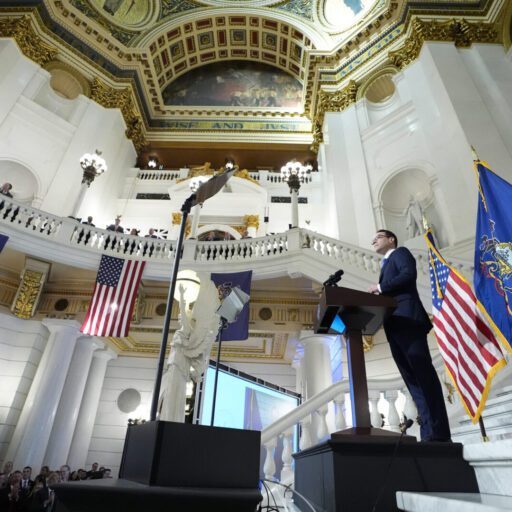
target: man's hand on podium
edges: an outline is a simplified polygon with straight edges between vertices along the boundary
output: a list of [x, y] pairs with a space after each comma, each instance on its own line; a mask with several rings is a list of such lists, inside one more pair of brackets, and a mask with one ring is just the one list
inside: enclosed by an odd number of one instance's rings
[[368, 291], [370, 293], [376, 294], [380, 294], [381, 293], [380, 288], [378, 284], [374, 284], [369, 286]]

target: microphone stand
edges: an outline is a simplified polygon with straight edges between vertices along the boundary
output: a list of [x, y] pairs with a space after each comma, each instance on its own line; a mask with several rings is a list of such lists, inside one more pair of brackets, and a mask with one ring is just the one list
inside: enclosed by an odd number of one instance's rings
[[221, 325], [219, 329], [217, 337], [218, 345], [215, 373], [214, 385], [212, 405], [211, 421], [210, 426], [214, 426], [215, 411], [216, 405], [217, 392], [218, 380], [219, 367], [222, 344], [222, 331], [226, 328], [228, 324], [227, 320], [223, 317], [221, 317]]

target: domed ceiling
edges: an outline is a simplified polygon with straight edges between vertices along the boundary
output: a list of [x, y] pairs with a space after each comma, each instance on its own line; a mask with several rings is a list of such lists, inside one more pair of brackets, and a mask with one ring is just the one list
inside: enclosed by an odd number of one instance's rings
[[[127, 123], [129, 135], [139, 150], [147, 144], [179, 144], [183, 142], [239, 144], [246, 143], [293, 144], [307, 147], [318, 138], [327, 95], [335, 95], [375, 69], [390, 64], [389, 56], [409, 37], [413, 55], [426, 38], [456, 41], [457, 34], [468, 34], [467, 26], [458, 27], [453, 18], [471, 17], [471, 23], [490, 23], [499, 18], [502, 0], [428, 0], [412, 2], [401, 0], [2, 0], [0, 7], [0, 35], [15, 37], [25, 53], [48, 69], [64, 66], [79, 82], [88, 84], [84, 89], [91, 98], [109, 108], [120, 108]], [[352, 86], [349, 102], [342, 95], [330, 103], [342, 108], [356, 97]], [[399, 66], [415, 57], [406, 55], [390, 60]]]

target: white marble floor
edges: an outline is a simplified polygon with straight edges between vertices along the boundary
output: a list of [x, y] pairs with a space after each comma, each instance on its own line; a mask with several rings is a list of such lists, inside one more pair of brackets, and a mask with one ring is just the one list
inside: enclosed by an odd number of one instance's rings
[[512, 510], [512, 497], [488, 494], [468, 493], [426, 493], [404, 492], [397, 492], [397, 505], [399, 509], [406, 512], [500, 512]]

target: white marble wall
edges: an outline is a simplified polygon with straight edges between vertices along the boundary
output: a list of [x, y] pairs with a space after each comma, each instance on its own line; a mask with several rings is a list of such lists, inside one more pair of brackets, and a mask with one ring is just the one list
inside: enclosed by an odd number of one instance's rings
[[[14, 162], [23, 166], [34, 176], [33, 205], [55, 214], [66, 216], [70, 214], [74, 200], [78, 196], [82, 175], [79, 159], [85, 153], [101, 150], [110, 170], [94, 182], [85, 197], [83, 208], [79, 211], [79, 215], [92, 215], [102, 223], [109, 221], [117, 214], [115, 201], [120, 195], [123, 183], [124, 170], [133, 166], [136, 156], [132, 142], [125, 137], [126, 126], [118, 109], [105, 109], [84, 96], [69, 100], [59, 97], [49, 86], [50, 74], [24, 57], [12, 40], [1, 40], [0, 48], [0, 162]], [[0, 182], [7, 180], [12, 181], [14, 197], [18, 197], [16, 177], [6, 165], [0, 165]]]
[[512, 143], [510, 137], [512, 113], [511, 97], [512, 65], [500, 45], [474, 45], [468, 49], [458, 49], [451, 43], [426, 43], [418, 60], [394, 77], [396, 88], [395, 96], [382, 106], [372, 105], [364, 98], [343, 112], [326, 114], [324, 123], [325, 143], [319, 153], [320, 164], [336, 191], [338, 237], [347, 242], [368, 247], [374, 228], [386, 225], [397, 230], [400, 240], [405, 236], [405, 221], [400, 203], [414, 189], [413, 180], [394, 181], [396, 206], [391, 193], [386, 206], [382, 204], [387, 185], [399, 174], [414, 171], [423, 181], [417, 192], [428, 194], [430, 199], [423, 204], [437, 228], [442, 245], [464, 244], [474, 236], [477, 195], [470, 144], [474, 145], [481, 159], [487, 160], [498, 174], [510, 181], [512, 177]]
[[18, 319], [7, 312], [0, 312], [0, 463], [2, 463], [27, 396], [47, 341], [47, 332], [39, 321], [25, 320]]
[[[113, 475], [117, 475], [119, 469], [126, 431], [128, 419], [133, 418], [149, 419], [149, 413], [157, 363], [156, 358], [131, 357], [121, 356], [114, 360], [109, 361], [98, 408], [86, 463], [88, 469], [94, 461], [103, 466], [111, 468]], [[130, 413], [124, 413], [119, 410], [117, 400], [121, 392], [130, 388], [135, 389], [141, 394], [142, 400], [141, 404], [137, 411]]]

